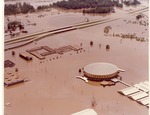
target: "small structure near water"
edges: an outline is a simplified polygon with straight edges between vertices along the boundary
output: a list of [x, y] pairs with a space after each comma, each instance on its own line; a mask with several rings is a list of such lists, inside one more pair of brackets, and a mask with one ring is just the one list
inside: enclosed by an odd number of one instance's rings
[[32, 59], [32, 57], [28, 54], [25, 52], [21, 53], [19, 53], [19, 56], [27, 61], [31, 61]]
[[115, 85], [115, 83], [111, 81], [101, 81], [100, 84], [101, 85], [104, 87], [106, 86], [110, 86]]
[[5, 73], [4, 81], [4, 85], [7, 87], [14, 85], [19, 84], [24, 82], [24, 78], [22, 77], [21, 76], [21, 75], [16, 74], [12, 72], [7, 72], [9, 73]]
[[15, 62], [14, 64], [13, 62], [9, 60], [5, 60], [4, 63], [4, 68], [10, 67], [14, 67], [15, 66]]
[[68, 46], [63, 46], [58, 48], [54, 48], [54, 49], [47, 46], [43, 46], [37, 47], [30, 49], [26, 50], [27, 52], [33, 55], [39, 59], [41, 60], [46, 58], [45, 57], [45, 56], [52, 55], [52, 54], [56, 54], [56, 53], [61, 55], [65, 53], [66, 52], [73, 51], [71, 50], [76, 51], [82, 50], [82, 47], [75, 45], [66, 45]]

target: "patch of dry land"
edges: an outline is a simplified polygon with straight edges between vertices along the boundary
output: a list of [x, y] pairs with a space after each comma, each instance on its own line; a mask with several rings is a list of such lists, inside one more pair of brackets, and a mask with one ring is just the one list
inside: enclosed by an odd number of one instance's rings
[[[103, 87], [98, 83], [91, 82], [87, 83], [75, 77], [79, 74], [79, 68], [82, 68], [91, 63], [96, 62], [105, 62], [112, 63], [125, 70], [125, 72], [121, 73], [122, 79], [124, 81], [131, 85], [138, 83], [142, 81], [148, 80], [148, 20], [148, 10], [140, 11], [143, 17], [137, 21], [136, 17], [139, 12], [129, 14], [129, 12], [145, 8], [142, 4], [136, 7], [125, 7], [122, 9], [115, 9], [116, 13], [104, 15], [84, 15], [78, 12], [65, 12], [60, 10], [52, 9], [48, 11], [27, 14], [25, 15], [21, 14], [16, 16], [5, 16], [5, 25], [6, 27], [8, 17], [11, 20], [20, 20], [25, 26], [25, 30], [27, 30], [28, 34], [45, 30], [50, 30], [76, 24], [84, 23], [88, 20], [91, 21], [111, 19], [118, 19], [116, 20], [89, 27], [66, 32], [49, 36], [21, 47], [5, 51], [5, 60], [10, 60], [16, 65], [11, 68], [5, 68], [5, 75], [10, 72], [21, 75], [30, 81], [9, 87], [4, 87], [4, 101], [5, 107], [4, 109], [5, 115], [69, 115], [87, 108], [92, 108], [91, 103], [93, 99], [93, 94], [97, 104], [96, 103], [94, 109], [99, 115], [148, 115], [148, 108], [139, 104], [135, 101], [133, 101], [117, 93], [117, 91], [128, 86], [118, 83], [116, 85]], [[84, 50], [78, 52], [70, 51], [61, 55], [59, 54], [54, 54], [45, 56], [45, 59], [41, 60], [32, 55], [33, 60], [28, 62], [25, 60], [19, 57], [19, 53], [35, 47], [46, 46], [53, 48], [57, 48], [69, 45], [81, 45], [81, 42]], [[128, 38], [122, 38], [121, 34], [133, 34], [140, 39], [144, 37], [144, 41], [138, 40], [136, 38], [132, 39]], [[111, 28], [107, 35], [104, 32], [104, 28], [111, 25]], [[106, 44], [110, 45], [110, 50], [106, 52]], [[15, 39], [8, 36], [4, 39], [6, 40]], [[93, 41], [93, 47], [90, 46], [90, 41]], [[29, 25], [28, 23], [36, 23], [36, 25]], [[15, 55], [12, 55], [12, 51], [15, 51]], [[120, 36], [112, 35], [114, 34], [119, 34]], [[139, 23], [142, 19], [143, 24]], [[45, 15], [43, 16], [39, 18], [39, 15]], [[9, 103], [9, 107], [5, 105]], [[147, 25], [144, 25], [145, 21]], [[19, 35], [23, 37], [23, 34]]]

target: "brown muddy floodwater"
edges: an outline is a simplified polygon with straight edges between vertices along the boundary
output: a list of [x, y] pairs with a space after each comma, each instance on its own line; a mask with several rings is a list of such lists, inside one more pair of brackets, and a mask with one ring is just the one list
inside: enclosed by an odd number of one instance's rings
[[[88, 84], [81, 80], [75, 77], [80, 74], [78, 72], [79, 68], [82, 68], [91, 63], [98, 62], [108, 62], [112, 63], [125, 70], [126, 71], [120, 74], [123, 80], [124, 81], [132, 85], [138, 83], [142, 81], [148, 80], [148, 42], [143, 42], [127, 39], [122, 39], [118, 37], [108, 36], [104, 36], [104, 27], [109, 26], [113, 27], [110, 33], [122, 33], [126, 34], [131, 33], [136, 33], [138, 37], [143, 37], [148, 38], [148, 31], [144, 31], [149, 27], [136, 24], [126, 24], [123, 20], [135, 20], [135, 15], [126, 17], [126, 10], [118, 9], [119, 14], [116, 13], [111, 15], [101, 16], [83, 15], [80, 13], [68, 13], [59, 11], [61, 14], [44, 12], [47, 15], [43, 18], [38, 19], [38, 14], [29, 14], [29, 20], [38, 24], [34, 27], [29, 26], [27, 30], [30, 32], [41, 31], [42, 29], [55, 28], [83, 22], [87, 17], [91, 20], [101, 19], [114, 17], [119, 16], [124, 16], [119, 20], [94, 26], [88, 28], [80, 29], [47, 37], [41, 40], [22, 47], [14, 49], [14, 50], [5, 51], [5, 60], [9, 59], [16, 64], [14, 68], [6, 68], [5, 71], [15, 71], [15, 68], [18, 68], [18, 73], [31, 80], [22, 84], [18, 85], [7, 88], [4, 88], [5, 99], [4, 99], [5, 103], [11, 103], [11, 107], [5, 107], [5, 114], [10, 115], [69, 115], [87, 108], [91, 108], [91, 103], [94, 94], [97, 104], [94, 108], [98, 115], [148, 115], [148, 108], [139, 104], [136, 102], [131, 100], [124, 96], [120, 95], [117, 91], [126, 87], [122, 84], [118, 83], [114, 86], [103, 87], [99, 85], [91, 83]], [[58, 54], [46, 56], [46, 59], [40, 61], [37, 57], [33, 57], [33, 61], [27, 62], [19, 57], [19, 53], [35, 47], [42, 46], [48, 46], [51, 48], [56, 48], [67, 45], [80, 45], [81, 42], [85, 52], [81, 52], [77, 53], [73, 51], [60, 55]], [[9, 17], [13, 19], [20, 18], [24, 19], [25, 24], [25, 15], [20, 15], [15, 17], [11, 16]], [[110, 46], [110, 50], [106, 52], [106, 46], [108, 43]], [[15, 56], [10, 55], [12, 51], [16, 52]], [[90, 46], [90, 40], [94, 43], [93, 47]], [[101, 47], [98, 45], [101, 44]]]

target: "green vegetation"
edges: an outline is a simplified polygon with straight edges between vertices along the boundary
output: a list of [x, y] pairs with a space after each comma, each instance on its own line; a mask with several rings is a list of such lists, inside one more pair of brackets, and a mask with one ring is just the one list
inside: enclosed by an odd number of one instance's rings
[[141, 4], [139, 1], [135, 0], [132, 2], [128, 1], [124, 1], [124, 4], [128, 6], [132, 5], [136, 5]]
[[[30, 4], [25, 2], [22, 5], [20, 2], [15, 4], [6, 4], [4, 10], [5, 15], [13, 15], [21, 13], [27, 14], [25, 13], [33, 12], [37, 10], [38, 11], [47, 9], [53, 7], [57, 7], [67, 9], [83, 9], [83, 13], [104, 13], [115, 12], [113, 7], [118, 7], [122, 8], [123, 6], [123, 4], [118, 2], [119, 1], [109, 0], [64, 0], [62, 1], [61, 1], [54, 3], [51, 5], [42, 5], [37, 7], [37, 9], [36, 9], [31, 5]], [[134, 2], [126, 1], [123, 2], [123, 3], [129, 6], [130, 5], [136, 5], [141, 3], [136, 0], [132, 1]]]
[[93, 46], [93, 41], [90, 41], [90, 45]]
[[84, 13], [108, 13], [114, 10], [113, 8], [114, 6], [119, 7], [123, 7], [123, 4], [121, 4], [117, 1], [105, 0], [70, 0], [66, 1], [64, 0], [53, 4], [54, 7], [58, 7], [66, 9], [84, 9], [83, 12]]
[[39, 6], [38, 5], [37, 10], [44, 10], [52, 7], [50, 6], [52, 5], [41, 5], [43, 6]]
[[146, 42], [147, 41], [148, 43], [148, 39], [147, 39], [143, 37], [137, 37], [136, 34], [129, 34], [131, 33], [127, 34], [124, 34], [120, 33], [122, 34], [117, 34], [113, 33], [113, 37], [121, 37], [123, 39], [132, 39], [130, 40], [135, 39], [137, 41]]
[[12, 51], [12, 55], [15, 55], [15, 51]]
[[109, 50], [110, 49], [110, 45], [106, 45], [106, 50]]
[[64, 1], [66, 0], [62, 1], [52, 4], [54, 5], [52, 6], [56, 6], [61, 8], [70, 9], [76, 9], [89, 8], [104, 7], [110, 7], [114, 6], [114, 2], [113, 2], [110, 0], [72, 0]]
[[83, 10], [83, 13], [108, 13], [114, 10], [113, 9], [112, 7], [96, 7], [98, 8], [94, 8]]
[[110, 27], [112, 26], [106, 26], [104, 29], [104, 33], [107, 34], [109, 33], [109, 30], [113, 29]]
[[19, 3], [13, 4], [6, 4], [4, 10], [5, 15], [12, 15], [21, 13], [25, 13], [23, 14], [30, 12], [34, 12], [35, 10], [33, 6], [25, 2], [23, 4]]
[[11, 21], [13, 22], [9, 22], [7, 25], [7, 29], [11, 31], [15, 31], [18, 27], [20, 30], [25, 28], [24, 27], [21, 23], [22, 22], [16, 21]]
[[39, 10], [44, 10], [52, 7], [50, 6], [52, 5], [42, 5], [37, 7], [37, 9], [36, 9], [31, 5], [30, 4], [25, 2], [22, 4], [19, 2], [20, 3], [12, 4], [6, 4], [5, 7], [4, 11], [5, 15], [13, 15], [23, 13], [25, 14], [31, 12], [35, 12], [36, 10], [41, 11]]
[[137, 15], [136, 18], [138, 20], [142, 18], [142, 15]]
[[81, 71], [83, 70], [79, 69], [79, 73], [83, 72]]

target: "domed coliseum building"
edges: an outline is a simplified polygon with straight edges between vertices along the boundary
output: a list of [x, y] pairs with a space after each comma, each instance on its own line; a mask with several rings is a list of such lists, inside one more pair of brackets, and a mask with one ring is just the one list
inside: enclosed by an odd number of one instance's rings
[[84, 71], [83, 72], [85, 77], [89, 79], [89, 80], [100, 81], [105, 80], [109, 80], [113, 78], [117, 78], [119, 73], [120, 72], [124, 72], [124, 70], [120, 69], [115, 65], [110, 63], [100, 62], [96, 62], [98, 63], [93, 63], [88, 65], [84, 67]]

